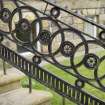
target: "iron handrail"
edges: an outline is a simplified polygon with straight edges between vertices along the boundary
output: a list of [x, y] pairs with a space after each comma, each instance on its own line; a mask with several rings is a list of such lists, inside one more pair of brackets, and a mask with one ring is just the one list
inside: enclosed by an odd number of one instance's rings
[[61, 9], [59, 10], [61, 10], [72, 15], [73, 16], [74, 16], [84, 21], [96, 26], [104, 30], [105, 28], [105, 26], [97, 24], [97, 23], [93, 21], [88, 19], [85, 17], [78, 14], [72, 12], [72, 10], [68, 10], [70, 11], [64, 9], [64, 8], [58, 6], [53, 3], [49, 2], [45, 0], [41, 0], [53, 6], [55, 6], [59, 8]]
[[[9, 63], [13, 66], [17, 68], [26, 74], [29, 78], [33, 78], [56, 92], [62, 96], [65, 97], [74, 102], [81, 105], [88, 105], [89, 103], [93, 105], [99, 104], [101, 105], [105, 105], [105, 102], [100, 99], [96, 98], [96, 97], [89, 94], [83, 90], [85, 83], [86, 83], [92, 86], [97, 89], [102, 90], [100, 91], [105, 91], [105, 89], [104, 85], [100, 82], [105, 76], [105, 75], [100, 78], [98, 76], [98, 71], [97, 69], [100, 63], [104, 60], [104, 56], [101, 58], [94, 54], [89, 52], [89, 44], [93, 44], [98, 45], [103, 48], [105, 49], [105, 42], [104, 44], [105, 39], [101, 35], [105, 33], [104, 29], [105, 29], [104, 25], [100, 25], [71, 11], [66, 10], [56, 5], [45, 0], [40, 0], [45, 3], [46, 3], [46, 6], [44, 12], [32, 7], [26, 3], [20, 0], [16, 0], [18, 1], [13, 1], [17, 6], [17, 7], [11, 14], [10, 11], [6, 10], [7, 17], [4, 16], [2, 12], [5, 12], [5, 8], [3, 6], [4, 11], [1, 9], [1, 20], [8, 24], [9, 26], [10, 32], [6, 33], [2, 31], [0, 33], [0, 42], [1, 40], [0, 49], [0, 57], [5, 61]], [[85, 33], [74, 27], [65, 23], [50, 14], [50, 15], [46, 13], [46, 11], [49, 4], [53, 7], [50, 12], [56, 7], [56, 12], [58, 12], [58, 17], [59, 15], [59, 9], [71, 15], [91, 24], [103, 30], [100, 34], [100, 39], [95, 38], [86, 33]], [[27, 45], [21, 38], [18, 41], [18, 36], [21, 34], [25, 35], [29, 35], [31, 34], [26, 34], [33, 28], [28, 20], [23, 18], [22, 17], [21, 9], [27, 9], [27, 8], [33, 12], [37, 17], [36, 22], [38, 21], [41, 28], [39, 31], [38, 36], [31, 42], [30, 40]], [[40, 58], [53, 65], [75, 77], [76, 77], [75, 86], [73, 86], [69, 83], [68, 83], [64, 80], [47, 71], [42, 67], [40, 66], [41, 60]], [[2, 39], [6, 37], [11, 41], [14, 42], [18, 45], [35, 54], [36, 55], [32, 58], [33, 62], [28, 61], [28, 60], [17, 53], [8, 48], [4, 45], [2, 43]], [[49, 29], [48, 31], [43, 29], [41, 21], [43, 21], [43, 19], [52, 21], [53, 23], [57, 25], [59, 29], [54, 33], [50, 33]], [[94, 78], [92, 79], [87, 78], [82, 76], [76, 69], [81, 66], [82, 63], [86, 68], [90, 70], [94, 70]], [[83, 60], [77, 65], [74, 64], [74, 58], [76, 51], [82, 46], [86, 47], [85, 48], [85, 54]], [[71, 66], [72, 67], [65, 66], [56, 61], [54, 57], [58, 52], [60, 52], [62, 56], [67, 57], [65, 58], [70, 58]], [[61, 33], [61, 44], [56, 53], [52, 53], [52, 48], [51, 47], [52, 42], [57, 34], [58, 34]], [[76, 35], [75, 34], [83, 41], [76, 45], [75, 46], [75, 42], [71, 42], [71, 40], [67, 41], [65, 40], [66, 35], [64, 33], [65, 31], [69, 32], [73, 32], [74, 37]], [[37, 44], [35, 42], [39, 41], [42, 45], [48, 46], [48, 55], [44, 54], [43, 53], [38, 51], [36, 46], [33, 44]], [[19, 12], [19, 24], [17, 21], [15, 28], [16, 29], [12, 31], [12, 19], [15, 12]], [[85, 35], [92, 39], [93, 40], [86, 39]], [[38, 13], [40, 13], [45, 17], [38, 16]], [[7, 19], [9, 14], [10, 20]], [[66, 28], [61, 27], [63, 24]], [[93, 61], [91, 64], [91, 59], [90, 59], [91, 57]], [[31, 86], [31, 79], [29, 79], [30, 83]], [[67, 46], [67, 48], [65, 51], [65, 46]], [[30, 93], [32, 87], [30, 86]], [[22, 6], [18, 4], [18, 3], [22, 4]], [[45, 37], [39, 35], [43, 35], [43, 33]], [[31, 48], [28, 48], [30, 44]], [[33, 61], [37, 59], [39, 61]], [[62, 25], [60, 27], [59, 23], [60, 24]], [[51, 59], [49, 61], [48, 57], [49, 58]], [[79, 83], [81, 84], [79, 86], [78, 82]], [[16, 37], [15, 35], [14, 33], [16, 33]], [[90, 63], [88, 61], [89, 59]], [[96, 81], [95, 82], [95, 83], [92, 82]], [[78, 97], [81, 96], [81, 98]], [[37, 57], [36, 59], [34, 58]]]
[[80, 88], [75, 87], [68, 83], [64, 80], [58, 77], [51, 73], [50, 73], [38, 65], [29, 61], [17, 53], [6, 47], [5, 45], [1, 44], [0, 45], [0, 58], [1, 58], [7, 62], [8, 63], [15, 67], [24, 73], [28, 76], [36, 80], [42, 84], [53, 90], [60, 95], [61, 95], [74, 102], [81, 105], [81, 104], [84, 105], [90, 105], [88, 104], [97, 105], [95, 104], [104, 105], [105, 103], [105, 102], [95, 97], [84, 91], [79, 89]]

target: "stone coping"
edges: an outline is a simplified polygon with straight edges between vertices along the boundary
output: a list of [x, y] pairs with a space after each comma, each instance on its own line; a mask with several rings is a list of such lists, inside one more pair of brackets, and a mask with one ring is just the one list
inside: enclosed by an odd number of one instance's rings
[[[51, 101], [52, 97], [53, 97], [51, 93], [44, 91], [37, 90], [33, 90], [31, 94], [29, 93], [29, 89], [25, 88], [19, 88], [21, 89], [17, 89], [6, 93], [0, 95], [0, 105], [44, 105], [44, 102], [45, 104], [48, 100], [48, 103], [50, 102], [51, 103]], [[48, 105], [52, 105], [50, 104], [48, 104]]]
[[7, 75], [4, 75], [2, 70], [0, 70], [0, 86], [6, 85], [13, 82], [18, 81], [24, 78], [26, 76], [24, 74], [15, 68], [9, 68], [11, 69], [7, 69]]

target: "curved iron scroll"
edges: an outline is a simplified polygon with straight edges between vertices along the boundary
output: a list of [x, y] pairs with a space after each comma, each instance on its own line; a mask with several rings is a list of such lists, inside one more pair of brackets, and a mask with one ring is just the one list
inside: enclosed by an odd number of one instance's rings
[[[20, 69], [28, 75], [34, 78], [40, 82], [44, 84], [53, 89], [60, 94], [68, 98], [69, 98], [77, 103], [88, 105], [89, 99], [90, 101], [93, 100], [94, 105], [98, 104], [103, 105], [105, 104], [105, 103], [91, 96], [83, 91], [81, 90], [85, 88], [85, 84], [88, 84], [102, 91], [105, 91], [105, 86], [103, 82], [105, 78], [105, 76], [103, 68], [102, 69], [105, 58], [105, 43], [104, 45], [105, 37], [105, 27], [76, 14], [66, 10], [44, 0], [42, 0], [42, 2], [45, 6], [44, 11], [40, 11], [40, 10], [28, 5], [28, 4], [23, 2], [19, 0], [9, 0], [15, 5], [15, 9], [11, 11], [9, 8], [5, 8], [5, 5], [2, 4], [6, 1], [1, 1], [1, 6], [0, 17], [1, 21], [7, 25], [8, 29], [8, 31], [3, 29], [4, 28], [0, 29], [0, 38], [1, 43], [2, 43], [4, 36], [18, 45], [28, 50], [33, 53], [34, 53], [34, 55], [32, 59], [33, 63], [29, 62], [11, 50], [5, 47], [4, 45], [0, 44], [0, 57], [9, 63], [10, 63], [14, 66]], [[60, 16], [64, 13], [80, 19], [82, 21], [88, 22], [90, 24], [96, 27], [99, 31], [97, 37], [94, 37], [78, 29], [72, 25], [66, 24], [65, 21], [60, 18]], [[42, 60], [55, 66], [75, 77], [76, 79], [74, 84], [75, 86], [70, 85], [64, 81], [45, 71], [44, 70], [43, 68], [39, 66], [41, 64]], [[45, 53], [39, 50], [38, 49], [38, 45], [42, 46], [43, 50], [46, 49]], [[31, 17], [25, 17], [25, 13], [29, 12], [30, 16]], [[73, 96], [69, 96], [68, 90], [70, 92], [72, 89]], [[60, 57], [64, 59], [64, 61], [61, 61], [58, 56], [60, 55]], [[78, 95], [81, 95], [81, 99], [77, 99]], [[88, 74], [84, 74], [84, 70], [88, 72]], [[57, 88], [57, 84], [60, 84], [60, 87]], [[61, 89], [64, 84], [65, 89]], [[39, 75], [43, 75], [40, 78]], [[82, 100], [85, 98], [86, 96], [86, 100]], [[57, 40], [58, 37], [59, 43]], [[28, 36], [28, 38], [25, 37]], [[36, 74], [34, 73], [37, 72]], [[74, 95], [77, 94], [76, 96]]]

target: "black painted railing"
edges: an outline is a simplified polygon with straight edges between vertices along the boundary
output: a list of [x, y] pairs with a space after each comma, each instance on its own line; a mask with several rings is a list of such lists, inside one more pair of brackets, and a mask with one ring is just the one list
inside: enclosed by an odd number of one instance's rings
[[[73, 11], [68, 11], [56, 5], [45, 0], [38, 1], [44, 6], [42, 11], [39, 6], [39, 10], [32, 5], [19, 0], [10, 0], [6, 1], [2, 0], [0, 1], [1, 5], [0, 18], [3, 25], [7, 25], [7, 28], [3, 27], [0, 30], [0, 56], [3, 61], [8, 63], [17, 68], [26, 74], [30, 79], [29, 83], [31, 93], [31, 78], [32, 78], [38, 81], [42, 84], [48, 87], [56, 92], [62, 96], [67, 98], [77, 104], [84, 105], [105, 105], [105, 102], [102, 100], [97, 98], [89, 93], [85, 86], [88, 85], [102, 92], [105, 92], [104, 77], [105, 79], [104, 69], [105, 51], [104, 53], [105, 47], [105, 29], [104, 25], [100, 25], [84, 17], [72, 12]], [[95, 27], [98, 31], [95, 37], [77, 28], [72, 24], [66, 23], [66, 19], [62, 20], [61, 16], [65, 14], [66, 15], [72, 16]], [[42, 66], [42, 62], [46, 63], [55, 67], [59, 69], [59, 73], [63, 71], [71, 76], [75, 77], [74, 86], [64, 80], [54, 75], [57, 75], [48, 71]], [[21, 55], [20, 56], [18, 51], [14, 51], [10, 48], [14, 46], [18, 46], [19, 50], [20, 48], [35, 54], [31, 57], [31, 61]], [[11, 7], [5, 8], [4, 2], [12, 3], [14, 8], [12, 11]], [[4, 45], [8, 39], [11, 44]], [[4, 66], [4, 74], [7, 73]], [[4, 65], [5, 66], [5, 62]]]
[[60, 78], [51, 73], [50, 73], [41, 67], [37, 64], [33, 63], [22, 57], [22, 56], [15, 52], [11, 50], [5, 46], [1, 44], [0, 45], [0, 57], [5, 61], [13, 66], [17, 68], [27, 75], [28, 76], [36, 80], [46, 86], [53, 90], [59, 94], [78, 104], [89, 105], [89, 104], [96, 105], [104, 105], [105, 103], [97, 98], [91, 95], [84, 91], [79, 89], [80, 88], [71, 85]]

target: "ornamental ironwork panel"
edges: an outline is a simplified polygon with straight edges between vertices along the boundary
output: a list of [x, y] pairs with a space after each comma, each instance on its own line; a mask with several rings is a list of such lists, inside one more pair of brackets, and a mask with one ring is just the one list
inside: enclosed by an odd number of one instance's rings
[[[35, 1], [36, 3], [40, 2], [43, 7], [39, 7], [39, 9], [33, 5], [27, 3], [20, 0], [10, 0], [6, 1], [4, 0], [0, 0], [0, 24], [1, 22], [0, 29], [0, 55], [1, 59], [2, 59], [23, 72], [31, 78], [33, 78], [48, 87], [56, 92], [62, 96], [65, 97], [74, 102], [81, 105], [105, 105], [104, 100], [99, 99], [91, 94], [89, 94], [85, 87], [88, 85], [102, 92], [105, 92], [105, 86], [104, 82], [105, 76], [104, 72], [105, 50], [105, 29], [104, 25], [100, 25], [91, 20], [70, 11], [64, 9], [56, 5], [45, 0]], [[47, 71], [42, 65], [43, 61], [59, 69], [59, 74], [62, 70], [74, 78], [74, 84], [72, 85], [59, 77], [55, 76], [56, 74]], [[76, 26], [72, 22], [72, 18], [81, 23], [85, 22], [95, 27], [97, 33], [96, 37], [88, 34]], [[32, 56], [31, 61], [21, 55], [9, 47], [9, 44], [5, 45], [5, 41], [8, 39], [12, 44], [12, 48], [14, 44], [23, 48], [27, 51], [31, 52], [35, 56]], [[66, 18], [61, 18], [63, 16], [67, 16], [71, 18], [66, 23]], [[11, 5], [10, 7], [6, 6], [6, 2], [10, 3]], [[30, 83], [31, 86], [31, 80]]]

